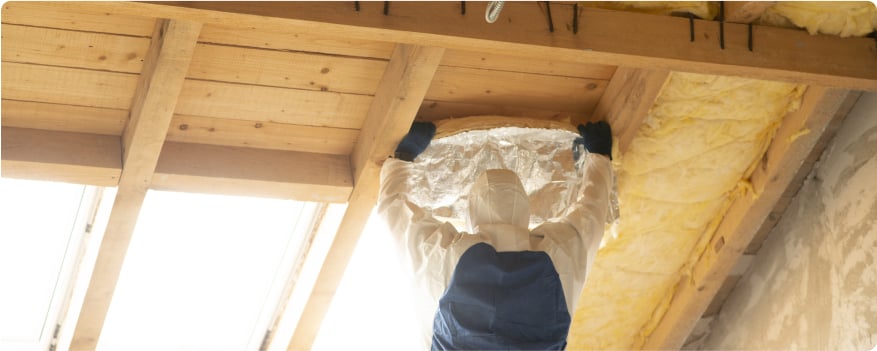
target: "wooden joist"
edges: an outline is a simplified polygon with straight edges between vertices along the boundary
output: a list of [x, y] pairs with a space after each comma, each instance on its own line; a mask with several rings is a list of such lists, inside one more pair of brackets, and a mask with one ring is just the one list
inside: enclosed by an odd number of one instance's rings
[[115, 199], [98, 253], [92, 276], [85, 294], [83, 305], [74, 329], [71, 350], [92, 350], [96, 349], [122, 266], [147, 190], [151, 182], [156, 166], [201, 27], [201, 23], [175, 20], [158, 20], [156, 24], [132, 104], [128, 123], [121, 136], [122, 152], [122, 170]]
[[[683, 277], [676, 289], [670, 305], [660, 320], [656, 328], [648, 337], [643, 349], [679, 349], [699, 318], [704, 312], [741, 255], [792, 179], [836, 113], [847, 113], [839, 110], [849, 94], [848, 90], [811, 86], [805, 93], [801, 108], [786, 116], [764, 158], [750, 178], [758, 197], [748, 194], [735, 200], [724, 217], [706, 250], [696, 264], [691, 277]], [[801, 136], [800, 131], [810, 131]]]
[[0, 166], [0, 173], [5, 177], [38, 180], [47, 180], [99, 186], [116, 186], [121, 172], [121, 146], [119, 137], [115, 136], [56, 132], [3, 126], [2, 130], [2, 148]]
[[320, 270], [314, 287], [288, 346], [288, 350], [310, 350], [363, 229], [377, 200], [381, 166], [408, 131], [425, 96], [444, 53], [444, 49], [400, 44], [396, 47], [378, 86], [377, 92], [369, 110], [358, 140], [350, 159], [355, 187], [351, 195], [348, 206], [326, 260]]
[[[336, 203], [345, 203], [349, 198], [353, 185], [348, 157], [344, 155], [335, 155], [279, 150], [268, 150], [240, 147], [173, 142], [168, 140], [162, 148], [150, 188], [157, 189], [230, 195], [253, 196]], [[4, 126], [2, 132], [2, 172], [3, 177], [55, 181], [113, 187], [119, 185], [119, 177], [122, 171], [121, 141], [119, 136], [64, 132], [10, 127]]]
[[[654, 103], [669, 74], [668, 70], [654, 69], [642, 69], [623, 67], [619, 67], [616, 71], [606, 90], [591, 116], [590, 121], [608, 121], [612, 128], [613, 136], [617, 141], [619, 151], [622, 155], [627, 149], [640, 126], [647, 116], [649, 110]], [[580, 119], [576, 124], [585, 122]]]
[[[573, 8], [571, 4], [553, 4], [552, 9], [555, 32], [549, 32], [544, 14], [537, 3], [507, 3], [498, 22], [489, 25], [479, 16], [461, 16], [456, 3], [433, 2], [429, 3], [397, 2], [385, 16], [381, 7], [365, 4], [359, 13], [343, 2], [297, 2], [293, 3], [249, 2], [106, 3], [94, 2], [75, 4], [91, 10], [138, 16], [160, 16], [224, 24], [234, 23], [241, 27], [300, 35], [318, 35], [355, 40], [376, 40], [480, 52], [504, 52], [514, 56], [538, 58], [548, 55], [560, 61], [672, 70], [686, 72], [737, 76], [866, 90], [877, 90], [877, 52], [870, 38], [840, 38], [829, 36], [812, 36], [801, 30], [757, 26], [753, 32], [757, 44], [754, 51], [748, 50], [748, 29], [746, 24], [724, 23], [724, 49], [719, 46], [719, 25], [714, 21], [695, 20], [695, 41], [691, 43], [688, 19], [684, 18], [585, 8], [579, 9], [577, 34], [572, 32]], [[474, 5], [473, 13], [479, 12], [486, 4]]]
[[336, 203], [347, 202], [353, 187], [349, 163], [347, 156], [309, 153], [305, 152], [273, 150], [167, 142], [164, 147], [151, 183], [152, 189], [191, 192], [214, 193], [229, 195], [251, 196], [290, 199], [305, 201]]

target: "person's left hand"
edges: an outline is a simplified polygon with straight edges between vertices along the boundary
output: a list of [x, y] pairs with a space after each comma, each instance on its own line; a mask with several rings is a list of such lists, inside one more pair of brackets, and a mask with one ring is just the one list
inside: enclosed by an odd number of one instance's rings
[[402, 140], [395, 151], [395, 158], [411, 162], [427, 148], [435, 134], [436, 128], [434, 124], [430, 122], [414, 122], [411, 127], [408, 133]]
[[577, 161], [579, 157], [578, 153], [578, 145], [584, 145], [587, 152], [605, 155], [611, 159], [612, 143], [612, 135], [610, 125], [604, 121], [590, 122], [584, 125], [579, 124], [577, 128], [582, 138], [576, 138], [573, 143], [573, 147], [574, 159]]

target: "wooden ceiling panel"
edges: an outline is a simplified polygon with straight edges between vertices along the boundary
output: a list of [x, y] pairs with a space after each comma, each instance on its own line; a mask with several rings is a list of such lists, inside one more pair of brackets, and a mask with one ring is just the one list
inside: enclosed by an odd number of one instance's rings
[[547, 57], [538, 59], [534, 58], [517, 57], [491, 53], [483, 53], [461, 50], [454, 50], [448, 49], [443, 59], [442, 66], [477, 68], [501, 71], [529, 73], [559, 76], [607, 80], [611, 78], [616, 68], [615, 66], [577, 63], [561, 61]]
[[9, 100], [3, 99], [2, 104], [2, 126], [58, 131], [120, 136], [128, 118], [128, 110], [89, 107]]
[[129, 110], [137, 82], [138, 74], [120, 73], [18, 63], [2, 62], [2, 95], [4, 99], [52, 103]]
[[493, 115], [497, 116], [520, 117], [564, 121], [584, 120], [589, 115], [584, 112], [576, 112], [560, 111], [545, 109], [536, 109], [504, 105], [492, 105], [460, 103], [436, 101], [425, 101], [418, 112], [417, 119], [424, 121], [433, 121], [452, 118]]
[[609, 81], [603, 80], [552, 76], [443, 66], [438, 69], [432, 85], [427, 94], [426, 100], [461, 103], [512, 106], [573, 112], [591, 112]]
[[149, 38], [55, 29], [2, 24], [2, 61], [7, 62], [31, 63], [47, 65], [131, 73], [138, 73], [142, 70], [143, 59], [149, 44]]
[[200, 42], [289, 51], [321, 53], [343, 56], [389, 59], [395, 44], [391, 42], [373, 41], [343, 37], [291, 31], [280, 31], [275, 28], [252, 25], [248, 26], [219, 24], [205, 24], [199, 39]]
[[317, 127], [296, 125], [268, 122], [258, 122], [180, 115], [176, 115], [172, 120], [167, 139], [168, 141], [228, 146], [237, 146], [267, 149], [310, 152], [339, 155], [349, 155], [359, 135], [359, 131], [355, 129], [348, 129]]
[[298, 89], [347, 93], [367, 95], [373, 95], [381, 75], [387, 65], [386, 61], [280, 51], [203, 44], [199, 44], [196, 49], [194, 58], [189, 71], [189, 78]]
[[258, 86], [194, 80], [186, 80], [176, 110], [177, 114], [244, 120], [258, 122], [271, 122], [311, 126], [356, 129], [361, 128], [368, 108], [372, 100], [370, 96]]
[[2, 23], [6, 23], [94, 32], [120, 34], [150, 38], [157, 18], [126, 15], [86, 8], [75, 2], [42, 2], [16, 1], [3, 4]]

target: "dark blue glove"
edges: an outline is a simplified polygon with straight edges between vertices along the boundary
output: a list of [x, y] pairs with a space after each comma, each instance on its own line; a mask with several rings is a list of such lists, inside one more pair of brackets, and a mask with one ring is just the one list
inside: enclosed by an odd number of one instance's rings
[[580, 156], [578, 152], [578, 145], [584, 145], [587, 152], [605, 155], [611, 159], [612, 139], [611, 129], [608, 123], [603, 120], [598, 122], [589, 122], [585, 125], [578, 125], [578, 129], [582, 137], [574, 139], [573, 146], [573, 152], [574, 158], [577, 162]]
[[430, 122], [415, 122], [412, 125], [408, 133], [400, 143], [395, 151], [395, 158], [411, 162], [426, 149], [435, 134], [436, 128], [434, 124]]

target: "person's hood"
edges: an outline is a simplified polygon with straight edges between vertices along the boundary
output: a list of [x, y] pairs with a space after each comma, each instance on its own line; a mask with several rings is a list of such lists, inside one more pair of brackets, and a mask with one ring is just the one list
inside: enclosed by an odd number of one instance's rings
[[528, 230], [530, 213], [528, 197], [520, 180], [513, 171], [496, 169], [486, 171], [480, 174], [471, 188], [468, 199], [469, 205], [469, 226], [474, 233], [478, 226], [489, 224], [507, 224]]

